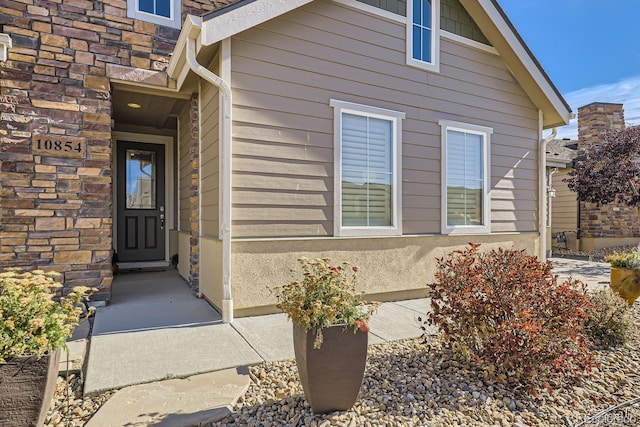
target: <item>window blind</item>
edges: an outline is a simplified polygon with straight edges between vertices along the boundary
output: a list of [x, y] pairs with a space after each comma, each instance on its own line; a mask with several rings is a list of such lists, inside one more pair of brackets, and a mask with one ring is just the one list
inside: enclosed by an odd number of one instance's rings
[[365, 116], [343, 113], [342, 123], [342, 226], [392, 226], [393, 205], [392, 198], [393, 194], [392, 121]]
[[483, 139], [482, 135], [451, 130], [447, 130], [447, 157], [446, 162], [447, 196], [447, 225], [483, 225], [483, 184], [484, 180], [483, 161]]

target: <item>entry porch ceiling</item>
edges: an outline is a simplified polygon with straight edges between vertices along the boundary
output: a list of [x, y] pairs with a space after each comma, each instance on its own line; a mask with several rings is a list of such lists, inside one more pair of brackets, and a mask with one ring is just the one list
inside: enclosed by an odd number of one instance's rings
[[112, 117], [116, 123], [142, 126], [160, 129], [175, 129], [177, 122], [176, 117], [186, 101], [185, 97], [171, 97], [140, 91], [136, 91], [130, 88], [114, 87], [112, 93], [113, 110]]

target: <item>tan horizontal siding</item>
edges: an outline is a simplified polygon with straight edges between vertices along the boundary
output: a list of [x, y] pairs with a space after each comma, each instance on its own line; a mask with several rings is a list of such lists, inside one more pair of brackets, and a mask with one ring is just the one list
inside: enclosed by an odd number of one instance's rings
[[269, 175], [257, 173], [245, 173], [234, 174], [233, 183], [234, 190], [243, 188], [248, 189], [274, 189], [296, 191], [314, 191], [324, 193], [333, 191], [333, 178], [321, 177], [295, 176], [279, 176], [275, 174]]
[[561, 169], [552, 176], [552, 185], [556, 192], [556, 197], [551, 199], [551, 220], [552, 232], [572, 231], [577, 233], [578, 221], [578, 206], [577, 195], [569, 189], [567, 185], [563, 180], [568, 178], [568, 173], [570, 169]]
[[307, 146], [300, 144], [291, 144], [285, 152], [282, 148], [285, 144], [236, 138], [234, 141], [234, 154], [241, 156], [245, 156], [300, 161], [315, 161], [333, 163], [333, 139], [327, 141], [316, 139], [317, 144], [323, 143], [323, 146]]
[[273, 237], [333, 235], [333, 112], [328, 100], [336, 99], [404, 112], [403, 129], [402, 189], [403, 193], [403, 230], [405, 234], [440, 233], [441, 143], [439, 120], [445, 119], [492, 127], [491, 174], [493, 201], [492, 223], [497, 231], [536, 231], [538, 189], [537, 162], [538, 114], [525, 93], [515, 81], [499, 56], [441, 38], [441, 73], [431, 73], [405, 64], [405, 26], [332, 2], [315, 2], [232, 37], [232, 59], [234, 102], [234, 236], [239, 237]]
[[207, 118], [207, 120], [201, 120], [202, 125], [201, 134], [200, 172], [201, 200], [200, 206], [201, 226], [201, 234], [207, 236], [218, 236], [219, 232], [219, 162], [219, 90], [211, 84], [201, 81], [200, 112], [202, 118]]
[[299, 191], [292, 197], [290, 192], [273, 190], [271, 191], [241, 190], [237, 189], [234, 193], [234, 203], [241, 205], [245, 204], [249, 205], [254, 204], [275, 205], [282, 205], [306, 207], [307, 206], [332, 206], [334, 201], [330, 199], [329, 193], [322, 194], [315, 192], [305, 192]]
[[178, 122], [180, 127], [178, 131], [179, 135], [178, 155], [179, 165], [178, 177], [179, 181], [178, 188], [179, 214], [179, 231], [190, 232], [189, 216], [190, 218], [190, 192], [189, 188], [191, 184], [190, 163], [189, 145], [190, 141], [189, 119], [189, 105], [187, 104], [180, 113]]
[[333, 217], [332, 207], [305, 207], [295, 206], [263, 207], [256, 209], [254, 205], [249, 206], [234, 204], [234, 220], [239, 222], [244, 221], [274, 221], [278, 222], [291, 215], [291, 218], [303, 218], [308, 221], [316, 221], [327, 222]]

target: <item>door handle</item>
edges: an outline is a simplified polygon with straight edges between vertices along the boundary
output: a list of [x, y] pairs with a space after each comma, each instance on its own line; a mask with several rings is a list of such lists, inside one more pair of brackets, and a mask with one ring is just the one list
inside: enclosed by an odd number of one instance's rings
[[164, 228], [164, 214], [161, 214], [160, 217], [160, 227], [162, 231]]

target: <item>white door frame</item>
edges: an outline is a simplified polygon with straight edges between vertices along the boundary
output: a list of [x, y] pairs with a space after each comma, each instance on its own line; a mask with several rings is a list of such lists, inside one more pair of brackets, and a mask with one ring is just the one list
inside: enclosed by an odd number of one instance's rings
[[112, 190], [112, 222], [113, 220], [112, 231], [113, 247], [117, 249], [117, 226], [118, 228], [117, 219], [118, 206], [117, 193], [117, 146], [119, 140], [141, 143], [148, 143], [165, 145], [165, 207], [166, 220], [165, 235], [165, 257], [164, 261], [118, 263], [120, 268], [167, 267], [170, 263], [170, 232], [174, 227], [174, 155], [173, 151], [174, 137], [168, 136], [114, 131], [112, 134], [112, 157], [113, 161], [112, 177], [113, 181]]

